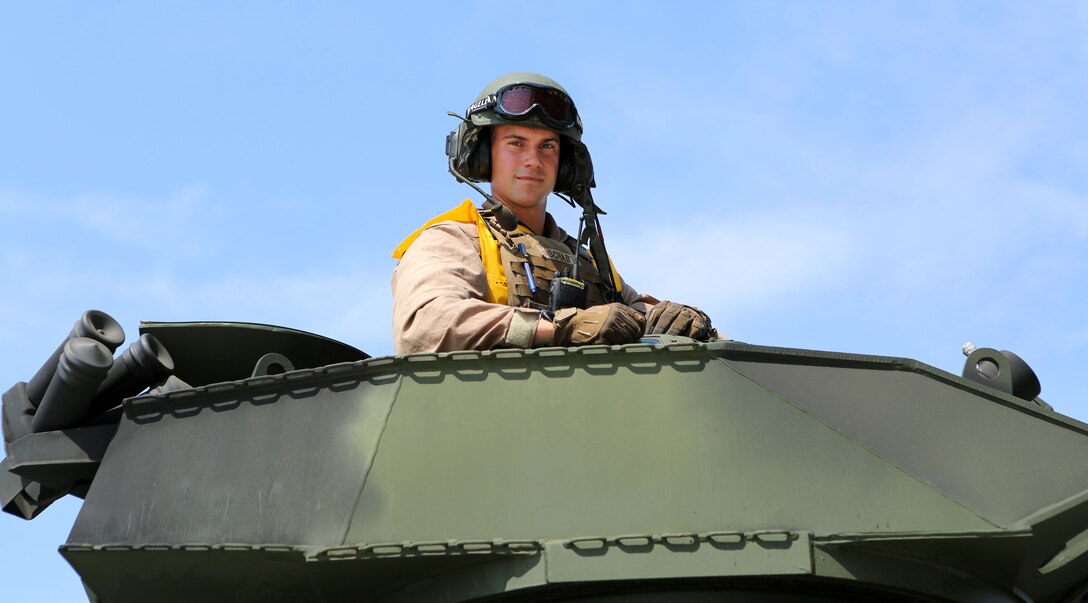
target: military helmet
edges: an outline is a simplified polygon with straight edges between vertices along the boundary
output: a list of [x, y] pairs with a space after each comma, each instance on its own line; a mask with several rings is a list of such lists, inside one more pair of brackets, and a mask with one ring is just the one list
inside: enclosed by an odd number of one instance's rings
[[450, 171], [459, 181], [480, 182], [490, 181], [490, 127], [498, 125], [522, 125], [544, 128], [557, 132], [561, 137], [559, 166], [554, 192], [569, 195], [580, 195], [595, 185], [591, 160], [588, 150], [581, 141], [583, 127], [575, 105], [564, 88], [552, 79], [535, 73], [519, 72], [502, 76], [489, 83], [466, 110], [464, 121], [447, 137], [446, 152], [450, 162]]
[[501, 76], [486, 85], [466, 112], [466, 118], [479, 127], [507, 124], [514, 125], [529, 125], [553, 130], [575, 141], [580, 141], [583, 129], [581, 120], [573, 102], [564, 88], [553, 80], [542, 75], [528, 72], [518, 72]]

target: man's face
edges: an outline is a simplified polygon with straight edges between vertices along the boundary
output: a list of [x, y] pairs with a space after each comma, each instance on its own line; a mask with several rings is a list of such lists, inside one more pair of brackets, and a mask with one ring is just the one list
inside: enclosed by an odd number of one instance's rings
[[560, 155], [560, 136], [551, 130], [517, 125], [500, 125], [492, 127], [491, 162], [491, 190], [494, 197], [511, 208], [531, 209], [543, 204], [555, 185]]

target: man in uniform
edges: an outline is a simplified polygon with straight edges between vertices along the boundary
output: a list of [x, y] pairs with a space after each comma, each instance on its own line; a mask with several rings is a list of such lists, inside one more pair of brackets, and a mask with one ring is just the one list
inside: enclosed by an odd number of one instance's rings
[[[463, 121], [446, 141], [451, 173], [488, 198], [479, 210], [468, 201], [430, 221], [398, 245], [393, 257], [400, 260], [392, 276], [394, 341], [397, 354], [458, 350], [633, 343], [645, 333], [677, 334], [706, 340], [716, 336], [708, 317], [697, 309], [640, 294], [620, 278], [605, 253], [589, 190], [594, 184], [589, 151], [581, 141], [582, 124], [571, 98], [559, 84], [536, 73], [513, 73], [491, 82], [470, 106]], [[583, 208], [586, 220], [576, 239], [560, 229], [547, 211], [547, 199], [552, 192]], [[490, 196], [471, 182], [491, 181]], [[573, 294], [574, 304], [565, 303]]]

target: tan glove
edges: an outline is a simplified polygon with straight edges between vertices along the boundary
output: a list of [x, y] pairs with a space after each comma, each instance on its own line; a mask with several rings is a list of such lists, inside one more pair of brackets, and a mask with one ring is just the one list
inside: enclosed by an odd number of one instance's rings
[[696, 308], [669, 301], [662, 301], [654, 306], [649, 312], [646, 322], [646, 334], [659, 334], [678, 335], [692, 338], [701, 341], [707, 341], [717, 336], [716, 330], [712, 328], [710, 317]]
[[639, 341], [644, 331], [645, 319], [641, 313], [620, 303], [611, 303], [591, 307], [586, 309], [568, 308], [557, 311], [554, 320], [555, 327], [554, 344], [563, 346], [597, 344], [625, 344]]

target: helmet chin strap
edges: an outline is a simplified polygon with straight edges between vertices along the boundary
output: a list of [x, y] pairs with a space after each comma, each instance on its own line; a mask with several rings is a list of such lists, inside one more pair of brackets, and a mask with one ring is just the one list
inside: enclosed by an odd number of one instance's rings
[[583, 218], [586, 229], [585, 233], [580, 233], [578, 244], [582, 244], [581, 237], [587, 237], [592, 257], [603, 283], [604, 297], [607, 302], [618, 301], [617, 290], [617, 284], [613, 278], [612, 265], [606, 250], [598, 216], [598, 212], [603, 214], [595, 204], [589, 189], [585, 187], [577, 197], [577, 202], [583, 211]]

